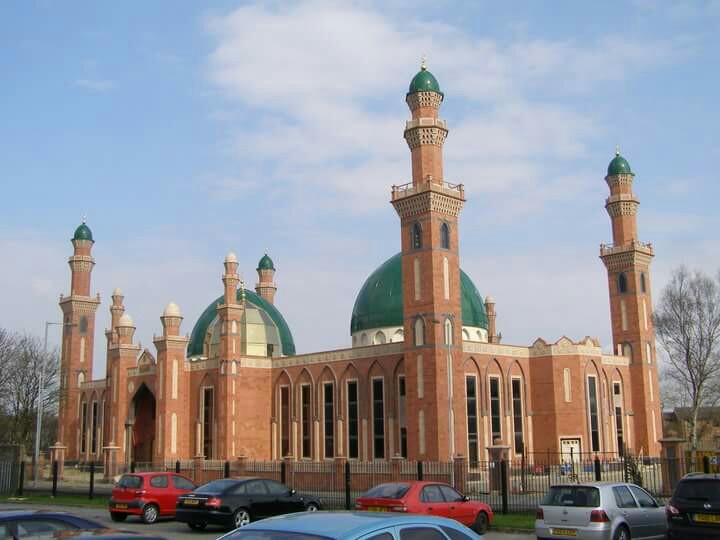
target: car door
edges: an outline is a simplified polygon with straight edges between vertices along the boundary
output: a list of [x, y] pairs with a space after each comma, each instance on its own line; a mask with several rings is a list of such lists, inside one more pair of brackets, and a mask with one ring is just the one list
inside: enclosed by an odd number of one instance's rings
[[420, 506], [422, 513], [444, 517], [449, 517], [449, 505], [446, 503], [438, 484], [430, 484], [423, 487], [420, 494]]
[[644, 525], [643, 526], [642, 537], [653, 538], [664, 538], [666, 533], [667, 521], [664, 508], [659, 505], [652, 496], [643, 489], [632, 484], [629, 488], [636, 500], [643, 514]]
[[624, 485], [612, 487], [613, 494], [618, 508], [629, 528], [630, 532], [632, 538], [641, 538], [644, 525], [644, 517], [628, 487]]
[[245, 483], [246, 496], [249, 504], [249, 509], [253, 519], [263, 518], [273, 515], [273, 501], [268, 492], [265, 483], [261, 478], [255, 480], [251, 480]]
[[442, 494], [446, 502], [447, 508], [447, 517], [454, 519], [466, 525], [471, 525], [474, 521], [475, 517], [471, 505], [466, 503], [463, 496], [450, 486], [441, 485], [440, 488]]
[[191, 481], [184, 477], [176, 474], [171, 475], [173, 488], [173, 500], [172, 513], [175, 513], [178, 498], [182, 495], [192, 492], [196, 487]]
[[298, 496], [291, 495], [291, 490], [283, 484], [274, 480], [264, 480], [268, 492], [272, 501], [272, 508], [271, 506], [272, 515], [278, 515], [282, 514], [302, 511], [305, 509], [303, 503]]
[[147, 495], [158, 503], [159, 507], [159, 514], [166, 515], [169, 513], [174, 513], [174, 499], [171, 493], [171, 488], [167, 474], [158, 474], [151, 477], [149, 481], [149, 489]]

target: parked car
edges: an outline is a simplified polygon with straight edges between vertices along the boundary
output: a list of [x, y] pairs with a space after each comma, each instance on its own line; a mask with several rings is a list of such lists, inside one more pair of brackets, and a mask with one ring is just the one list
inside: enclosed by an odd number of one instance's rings
[[129, 531], [120, 531], [113, 529], [84, 529], [61, 531], [56, 531], [52, 533], [43, 533], [27, 537], [33, 540], [52, 540], [69, 538], [73, 540], [87, 540], [101, 538], [104, 540], [166, 540], [164, 537], [152, 535], [153, 536]]
[[0, 511], [0, 538], [14, 538], [50, 534], [56, 531], [65, 531], [81, 529], [101, 529], [105, 527], [103, 524], [63, 512], [39, 511], [13, 510], [11, 511]]
[[410, 481], [406, 482], [385, 483], [374, 487], [357, 499], [355, 508], [358, 510], [428, 514], [454, 519], [467, 526], [472, 528], [480, 534], [485, 533], [493, 518], [493, 513], [490, 506], [481, 502], [471, 500], [447, 484], [437, 482], [421, 481]]
[[477, 540], [482, 538], [455, 520], [424, 515], [410, 515], [370, 512], [318, 512], [314, 513], [298, 513], [266, 519], [231, 532], [220, 538], [224, 540]]
[[154, 523], [160, 517], [174, 517], [178, 497], [192, 491], [196, 486], [190, 479], [177, 473], [159, 472], [123, 474], [114, 487], [108, 505], [111, 519], [116, 522], [124, 521], [128, 515], [139, 515], [144, 523]]
[[320, 499], [312, 496], [299, 494], [294, 490], [277, 481], [262, 478], [247, 477], [216, 480], [201, 486], [191, 493], [180, 497], [177, 503], [176, 520], [187, 523], [191, 529], [197, 530], [204, 529], [209, 523], [234, 528], [242, 527], [254, 520], [287, 513], [305, 511], [316, 511], [321, 509]]
[[681, 479], [676, 486], [672, 496], [666, 506], [666, 511], [668, 527], [668, 539], [672, 540], [679, 539], [715, 539], [720, 538], [720, 476], [713, 474], [690, 474]]
[[551, 486], [536, 512], [535, 532], [538, 539], [561, 539], [574, 538], [581, 540], [658, 540], [665, 538], [666, 528], [665, 509], [646, 491], [635, 484], [604, 482], [594, 482], [585, 484], [566, 484]]

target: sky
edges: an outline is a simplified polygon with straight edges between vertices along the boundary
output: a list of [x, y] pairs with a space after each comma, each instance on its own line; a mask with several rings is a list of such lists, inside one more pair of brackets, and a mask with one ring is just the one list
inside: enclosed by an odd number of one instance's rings
[[[529, 345], [536, 339], [597, 337], [607, 350], [611, 341], [606, 273], [598, 256], [599, 244], [613, 241], [605, 208], [607, 166], [618, 144], [636, 174], [634, 189], [641, 202], [638, 218], [640, 240], [653, 243], [652, 288], [656, 302], [673, 269], [682, 264], [713, 274], [720, 268], [717, 204], [720, 59], [720, 1], [522, 2], [428, 0], [255, 2], [205, 1], [54, 2], [38, 1], [0, 3], [0, 254], [0, 327], [42, 336], [45, 321], [60, 321], [59, 293], [69, 294], [71, 236], [85, 215], [95, 238], [92, 291], [103, 299], [96, 318], [95, 378], [104, 376], [104, 349], [111, 291], [119, 286], [137, 327], [136, 340], [153, 352], [152, 337], [162, 332], [159, 317], [170, 300], [178, 303], [185, 317], [181, 331], [190, 333], [197, 317], [222, 291], [223, 257], [234, 250], [247, 287], [255, 287], [257, 262], [266, 250], [276, 263], [277, 305], [289, 324], [299, 353], [347, 347], [353, 301], [368, 274], [400, 249], [399, 219], [389, 203], [391, 185], [410, 181], [410, 155], [402, 134], [409, 112], [403, 98], [424, 54], [445, 95], [439, 115], [450, 124], [445, 149], [445, 180], [464, 184], [467, 202], [460, 218], [460, 263], [483, 295], [493, 295], [504, 343]], [[60, 331], [51, 326], [50, 346], [58, 345]]]

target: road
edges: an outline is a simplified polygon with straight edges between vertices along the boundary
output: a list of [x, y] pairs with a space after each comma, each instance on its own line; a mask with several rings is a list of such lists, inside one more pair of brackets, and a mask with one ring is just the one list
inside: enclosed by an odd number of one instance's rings
[[[129, 517], [126, 522], [118, 524], [111, 521], [108, 513], [104, 508], [90, 507], [73, 507], [57, 505], [42, 505], [0, 504], [0, 510], [10, 510], [29, 509], [34, 510], [43, 509], [65, 511], [103, 523], [110, 527], [158, 535], [170, 539], [196, 538], [197, 539], [214, 540], [224, 533], [222, 529], [209, 527], [204, 531], [192, 531], [183, 523], [178, 523], [172, 520], [163, 520], [151, 525], [146, 525], [140, 522], [139, 518]], [[484, 536], [484, 540], [526, 540], [535, 539], [535, 535], [512, 533], [490, 532]]]

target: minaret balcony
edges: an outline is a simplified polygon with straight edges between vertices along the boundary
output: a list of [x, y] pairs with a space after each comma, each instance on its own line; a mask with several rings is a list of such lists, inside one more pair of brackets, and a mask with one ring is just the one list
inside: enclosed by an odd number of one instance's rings
[[640, 252], [652, 257], [654, 254], [652, 243], [645, 243], [634, 240], [633, 241], [618, 245], [616, 244], [606, 244], [604, 243], [600, 244], [600, 256], [603, 257], [631, 251], [635, 251]]
[[464, 184], [453, 184], [449, 182], [428, 178], [425, 182], [417, 183], [410, 182], [405, 184], [392, 186], [392, 202], [408, 198], [421, 193], [430, 192], [439, 193], [451, 197], [464, 200]]

